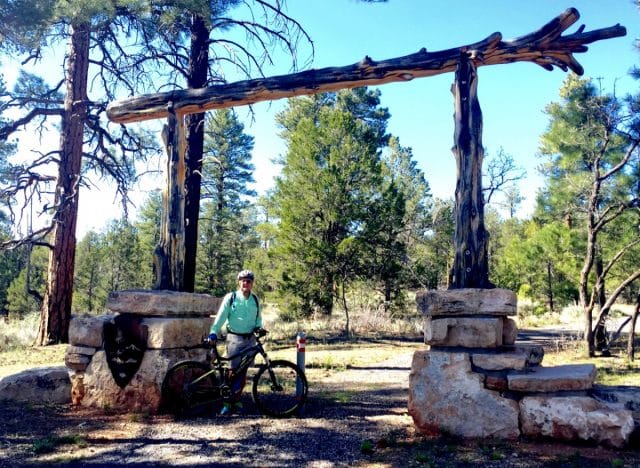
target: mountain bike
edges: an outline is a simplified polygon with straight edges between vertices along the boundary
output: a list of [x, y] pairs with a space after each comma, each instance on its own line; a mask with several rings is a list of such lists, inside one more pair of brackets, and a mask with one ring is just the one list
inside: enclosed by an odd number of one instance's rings
[[[256, 345], [232, 356], [222, 357], [217, 348], [217, 344], [203, 341], [203, 345], [207, 347], [207, 355], [206, 362], [196, 361], [181, 361], [172, 366], [167, 372], [162, 385], [162, 399], [164, 408], [178, 417], [186, 417], [209, 413], [215, 415], [225, 402], [230, 402], [234, 394], [234, 390], [240, 387], [240, 380], [251, 365], [256, 356], [260, 355], [264, 362], [259, 366], [252, 383], [252, 398], [258, 409], [264, 414], [275, 417], [285, 417], [295, 415], [306, 402], [308, 386], [305, 374], [296, 364], [285, 360], [270, 360], [261, 341], [266, 334], [265, 330], [255, 329]], [[236, 370], [232, 371], [229, 366], [230, 361], [241, 357], [240, 363]]]

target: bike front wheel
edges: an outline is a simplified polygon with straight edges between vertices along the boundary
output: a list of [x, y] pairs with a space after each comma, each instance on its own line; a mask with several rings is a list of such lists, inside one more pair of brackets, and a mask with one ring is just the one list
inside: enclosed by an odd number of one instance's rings
[[220, 404], [219, 386], [214, 372], [211, 372], [211, 367], [203, 362], [193, 361], [183, 361], [170, 368], [166, 375], [162, 385], [162, 405], [165, 410], [179, 417], [187, 417], [205, 413], [214, 414], [217, 410], [216, 405]]
[[254, 377], [252, 397], [259, 410], [265, 414], [276, 417], [286, 417], [295, 414], [303, 405], [306, 401], [308, 386], [305, 374], [299, 367], [291, 362], [283, 360], [276, 360], [267, 365], [262, 366]]

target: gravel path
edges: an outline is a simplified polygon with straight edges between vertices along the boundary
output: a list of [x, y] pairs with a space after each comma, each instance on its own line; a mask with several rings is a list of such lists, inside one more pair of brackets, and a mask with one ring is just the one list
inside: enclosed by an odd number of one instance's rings
[[226, 417], [210, 417], [179, 421], [164, 415], [146, 417], [139, 415], [106, 414], [102, 411], [56, 406], [20, 405], [8, 401], [0, 402], [0, 467], [27, 466], [104, 466], [125, 465], [139, 467], [155, 466], [288, 467], [341, 467], [345, 466], [390, 467], [430, 466], [537, 467], [578, 466], [585, 467], [618, 466], [640, 466], [640, 451], [636, 448], [621, 450], [561, 444], [553, 442], [460, 440], [450, 437], [426, 438], [416, 434], [412, 420], [407, 414], [408, 380], [413, 349], [400, 351], [394, 359], [344, 371], [313, 369], [307, 371], [310, 387], [308, 404], [300, 418], [279, 420], [260, 416], [247, 395], [245, 401], [246, 415]]
[[[0, 424], [0, 465], [4, 466], [3, 459], [13, 464], [36, 463], [54, 463], [58, 466], [131, 464], [141, 466], [165, 465], [186, 466], [202, 465], [231, 466], [350, 466], [368, 464], [372, 459], [360, 449], [366, 440], [376, 441], [395, 431], [405, 432], [412, 427], [412, 420], [407, 414], [408, 378], [413, 351], [400, 353], [395, 359], [360, 368], [352, 368], [341, 372], [310, 369], [307, 373], [310, 381], [309, 400], [301, 417], [283, 420], [266, 418], [259, 414], [248, 396], [245, 397], [246, 414], [241, 416], [201, 418], [175, 422], [170, 416], [152, 416], [138, 421], [131, 415], [106, 415], [88, 410], [16, 408], [3, 407], [4, 419]], [[56, 433], [58, 443], [50, 453], [33, 454], [33, 441]], [[62, 444], [59, 437], [65, 435], [81, 435], [80, 444]], [[25, 418], [36, 423], [25, 429]]]

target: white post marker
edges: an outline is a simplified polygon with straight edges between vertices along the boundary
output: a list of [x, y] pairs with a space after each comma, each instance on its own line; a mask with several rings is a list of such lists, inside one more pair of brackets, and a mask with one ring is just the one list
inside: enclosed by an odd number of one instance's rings
[[[297, 362], [298, 367], [304, 372], [305, 370], [305, 356], [306, 340], [306, 336], [304, 332], [298, 332], [296, 340]], [[302, 392], [302, 382], [297, 378], [296, 385], [296, 393], [299, 397]]]

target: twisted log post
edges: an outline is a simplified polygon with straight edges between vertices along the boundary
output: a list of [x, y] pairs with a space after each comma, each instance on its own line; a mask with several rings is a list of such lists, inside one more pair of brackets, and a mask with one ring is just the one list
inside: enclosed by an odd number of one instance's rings
[[185, 155], [186, 145], [185, 139], [184, 116], [176, 114], [172, 101], [167, 107], [167, 122], [163, 128], [162, 137], [167, 155], [167, 170], [165, 190], [163, 194], [163, 215], [159, 242], [154, 252], [155, 281], [154, 289], [182, 291], [184, 284], [184, 249], [185, 227], [184, 217], [185, 195]]
[[467, 54], [463, 53], [460, 57], [453, 87], [455, 113], [454, 142], [453, 152], [456, 160], [457, 178], [454, 215], [455, 219], [454, 245], [455, 251], [454, 261], [450, 274], [449, 289], [468, 288], [490, 288], [494, 287], [488, 280], [488, 234], [484, 225], [484, 203], [482, 189], [482, 166], [484, 154], [482, 143], [482, 115], [477, 93], [477, 68]]

